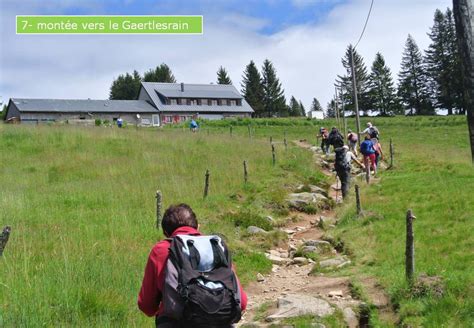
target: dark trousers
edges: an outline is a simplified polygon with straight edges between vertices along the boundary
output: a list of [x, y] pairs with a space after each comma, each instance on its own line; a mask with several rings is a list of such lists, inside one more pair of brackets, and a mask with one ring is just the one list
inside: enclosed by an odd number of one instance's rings
[[340, 168], [338, 169], [336, 169], [337, 175], [339, 178], [341, 182], [341, 187], [343, 199], [344, 197], [345, 199], [348, 194], [350, 186], [350, 180], [351, 176], [350, 173], [350, 169], [346, 169]]

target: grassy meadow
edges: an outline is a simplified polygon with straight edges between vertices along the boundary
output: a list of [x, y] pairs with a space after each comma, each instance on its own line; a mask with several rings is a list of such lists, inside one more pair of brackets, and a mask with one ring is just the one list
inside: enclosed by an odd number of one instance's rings
[[[201, 132], [192, 135], [185, 127], [159, 129], [124, 129], [97, 127], [0, 125], [0, 226], [12, 225], [12, 234], [0, 263], [0, 326], [97, 326], [152, 326], [154, 322], [137, 311], [136, 300], [149, 250], [163, 236], [155, 227], [155, 193], [158, 188], [163, 192], [165, 207], [171, 203], [186, 202], [194, 208], [204, 232], [223, 234], [233, 251], [240, 277], [244, 283], [254, 280], [256, 272], [268, 272], [272, 266], [259, 251], [285, 237], [275, 231], [262, 239], [246, 235], [245, 227], [254, 224], [271, 228], [264, 217], [271, 214], [278, 220], [286, 219], [288, 212], [283, 198], [295, 184], [325, 182], [310, 152], [291, 146], [286, 151], [282, 140], [306, 139], [316, 145], [315, 136], [320, 125], [332, 126], [334, 121], [310, 121], [303, 119], [281, 119], [277, 120], [252, 120], [248, 138], [248, 121], [203, 122]], [[469, 327], [474, 321], [474, 236], [474, 176], [470, 157], [465, 117], [370, 118], [380, 128], [382, 144], [387, 154], [389, 138], [393, 138], [395, 146], [395, 169], [380, 173], [380, 183], [362, 188], [362, 207], [372, 215], [357, 220], [352, 199], [338, 209], [342, 219], [333, 234], [343, 239], [353, 259], [355, 280], [359, 274], [375, 276], [388, 291], [399, 314], [402, 326], [449, 327]], [[414, 210], [416, 272], [442, 276], [445, 289], [441, 299], [428, 291], [415, 294], [409, 291], [404, 279], [405, 214], [408, 207]], [[210, 169], [210, 195], [203, 201], [205, 170]], [[272, 167], [269, 137], [276, 141], [277, 165]], [[243, 159], [249, 162], [249, 183], [243, 184]], [[372, 326], [385, 326], [374, 310], [372, 318]], [[297, 328], [307, 325], [304, 319], [295, 321]], [[348, 127], [354, 129], [354, 119], [349, 119]]]
[[[322, 180], [311, 162], [311, 154], [291, 146], [286, 152], [282, 145], [277, 146], [277, 166], [272, 166], [270, 143], [265, 140], [215, 134], [193, 134], [186, 130], [121, 129], [99, 127], [0, 125], [1, 162], [0, 181], [0, 226], [12, 225], [12, 233], [0, 264], [0, 326], [8, 327], [65, 326], [151, 326], [154, 322], [137, 310], [136, 301], [147, 257], [151, 248], [162, 236], [155, 227], [155, 193], [158, 188], [163, 192], [164, 207], [172, 203], [186, 202], [195, 210], [204, 233], [221, 233], [227, 240], [233, 252], [240, 276], [244, 283], [254, 279], [256, 272], [268, 272], [272, 266], [258, 249], [282, 237], [276, 231], [266, 240], [256, 240], [246, 235], [246, 226], [265, 221], [265, 215], [284, 216], [288, 211], [285, 206], [286, 187], [302, 182]], [[210, 172], [209, 198], [203, 201], [204, 175], [207, 168]], [[243, 184], [243, 159], [248, 161], [249, 183]]]

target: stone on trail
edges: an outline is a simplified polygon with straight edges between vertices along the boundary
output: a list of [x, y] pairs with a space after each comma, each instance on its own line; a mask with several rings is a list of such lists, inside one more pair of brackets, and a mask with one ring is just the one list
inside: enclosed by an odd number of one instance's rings
[[264, 277], [261, 273], [257, 273], [256, 278], [257, 276], [257, 282], [262, 282], [266, 279]]
[[276, 313], [271, 315], [266, 318], [267, 321], [273, 321], [305, 315], [311, 315], [319, 317], [325, 317], [331, 315], [335, 311], [327, 301], [310, 295], [291, 294], [278, 298], [278, 309]]
[[287, 258], [281, 258], [281, 257], [266, 253], [265, 256], [266, 254], [267, 259], [268, 259], [274, 264], [279, 265], [283, 265], [287, 264], [291, 262], [291, 260]]
[[293, 258], [292, 264], [301, 265], [305, 265], [309, 263], [308, 259], [304, 257], [297, 257]]
[[319, 262], [319, 266], [322, 268], [341, 268], [351, 263], [351, 261], [343, 257], [338, 257], [334, 258], [325, 260]]
[[303, 211], [306, 206], [311, 205], [321, 208], [328, 208], [328, 199], [326, 196], [316, 193], [303, 192], [301, 193], [293, 193], [289, 195], [287, 200], [290, 206], [298, 210]]
[[323, 247], [331, 247], [331, 245], [328, 241], [322, 240], [308, 240], [304, 242], [305, 247], [306, 246]]
[[318, 186], [309, 184], [310, 185], [305, 185], [301, 184], [296, 188], [295, 193], [309, 192], [308, 191], [308, 189], [310, 193], [314, 193], [321, 194], [327, 197], [327, 191], [322, 188]]
[[343, 292], [340, 290], [333, 290], [335, 291], [331, 291], [328, 293], [328, 297], [343, 297]]
[[247, 229], [247, 231], [248, 233], [253, 235], [258, 234], [265, 234], [268, 232], [263, 229], [255, 226], [249, 226]]
[[356, 314], [355, 313], [350, 307], [347, 307], [343, 309], [343, 316], [346, 323], [347, 327], [351, 328], [355, 328], [359, 326], [359, 321]]

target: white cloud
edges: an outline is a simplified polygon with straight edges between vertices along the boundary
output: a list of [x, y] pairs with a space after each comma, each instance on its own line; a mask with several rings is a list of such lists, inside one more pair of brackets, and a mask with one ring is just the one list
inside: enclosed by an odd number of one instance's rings
[[[2, 22], [0, 72], [0, 92], [5, 102], [10, 97], [78, 98], [107, 98], [111, 80], [121, 73], [135, 69], [142, 72], [163, 62], [169, 65], [180, 82], [207, 83], [216, 80], [216, 70], [221, 64], [228, 70], [235, 84], [240, 88], [241, 75], [245, 66], [252, 58], [259, 67], [264, 59], [268, 58], [274, 62], [288, 99], [292, 94], [308, 108], [313, 97], [317, 97], [324, 107], [333, 94], [335, 76], [343, 72], [340, 60], [348, 44], [357, 40], [367, 13], [369, 1], [354, 0], [347, 3], [338, 5], [317, 25], [305, 24], [291, 27], [270, 36], [258, 34], [258, 29], [266, 25], [269, 21], [233, 14], [224, 14], [215, 18], [205, 15], [205, 34], [201, 36], [32, 36], [14, 35], [14, 12], [1, 13]], [[452, 4], [447, 0], [387, 0], [375, 3], [371, 18], [364, 37], [358, 48], [369, 68], [377, 50], [381, 52], [394, 73], [398, 71], [405, 40], [410, 32], [423, 50], [430, 43], [427, 35], [435, 8], [444, 9]]]

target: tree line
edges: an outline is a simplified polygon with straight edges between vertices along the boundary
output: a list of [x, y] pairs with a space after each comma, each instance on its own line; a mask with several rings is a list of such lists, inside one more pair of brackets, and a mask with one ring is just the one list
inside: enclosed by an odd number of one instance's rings
[[[271, 60], [265, 59], [260, 73], [256, 65], [253, 60], [246, 66], [244, 71], [241, 84], [242, 88], [241, 92], [246, 100], [254, 110], [256, 117], [272, 117], [305, 116], [306, 111], [301, 101], [292, 96], [288, 104], [287, 103], [281, 83], [277, 76], [275, 68]], [[168, 65], [162, 64], [144, 73], [143, 77], [136, 71], [119, 75], [112, 83], [110, 89], [109, 98], [127, 100], [137, 99], [140, 88], [141, 82], [159, 82], [176, 83], [176, 79]], [[232, 81], [227, 71], [224, 67], [220, 66], [217, 72], [217, 84], [232, 84]], [[318, 108], [320, 107], [319, 102], [315, 99]]]
[[462, 76], [460, 61], [460, 54], [458, 50], [454, 20], [452, 11], [448, 8], [445, 12], [437, 9], [434, 15], [434, 22], [428, 34], [431, 40], [429, 47], [422, 53], [411, 35], [408, 35], [402, 57], [400, 70], [398, 76], [398, 85], [396, 86], [390, 69], [386, 64], [383, 56], [380, 52], [376, 54], [369, 74], [362, 57], [350, 44], [348, 47], [342, 61], [346, 74], [337, 76], [336, 83], [340, 92], [339, 96], [328, 103], [326, 115], [334, 118], [336, 106], [344, 106], [344, 110], [354, 114], [353, 92], [351, 63], [353, 58], [355, 67], [356, 85], [359, 101], [359, 108], [363, 113], [374, 112], [384, 116], [399, 114], [420, 115], [434, 115], [437, 108], [447, 110], [448, 115], [457, 114], [464, 114]]

